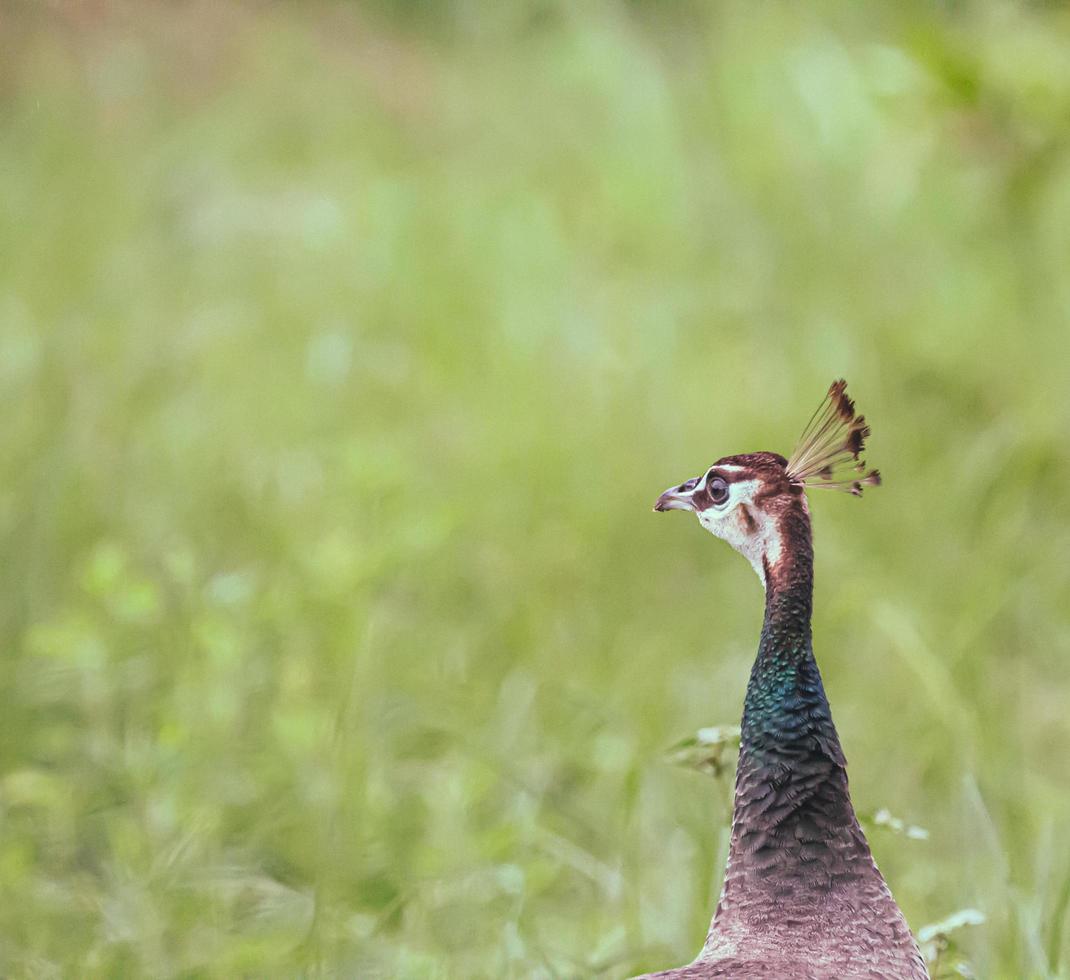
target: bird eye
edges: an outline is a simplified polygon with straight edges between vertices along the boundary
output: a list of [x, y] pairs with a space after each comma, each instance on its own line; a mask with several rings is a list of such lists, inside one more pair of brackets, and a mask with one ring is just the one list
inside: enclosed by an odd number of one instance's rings
[[727, 483], [722, 477], [716, 477], [707, 484], [707, 490], [713, 503], [719, 505], [727, 501], [729, 494], [729, 488]]

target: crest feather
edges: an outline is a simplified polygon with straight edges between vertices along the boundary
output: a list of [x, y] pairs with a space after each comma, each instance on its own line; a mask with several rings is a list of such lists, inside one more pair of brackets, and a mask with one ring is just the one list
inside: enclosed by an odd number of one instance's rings
[[878, 486], [881, 481], [878, 470], [866, 471], [866, 463], [859, 458], [870, 431], [862, 415], [856, 414], [854, 402], [846, 395], [846, 380], [833, 381], [825, 398], [806, 426], [786, 466], [788, 477], [794, 483], [808, 487], [839, 490], [860, 496], [865, 486]]

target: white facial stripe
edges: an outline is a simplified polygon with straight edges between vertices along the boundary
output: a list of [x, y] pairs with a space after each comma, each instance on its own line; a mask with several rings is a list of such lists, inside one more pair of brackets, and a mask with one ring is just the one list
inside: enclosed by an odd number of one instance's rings
[[[710, 472], [715, 469], [722, 472], [727, 473], [744, 471], [746, 467], [736, 464], [714, 464], [714, 466], [709, 468], [702, 476], [695, 488], [695, 492], [705, 488]], [[745, 481], [748, 482], [757, 482], [755, 481]]]

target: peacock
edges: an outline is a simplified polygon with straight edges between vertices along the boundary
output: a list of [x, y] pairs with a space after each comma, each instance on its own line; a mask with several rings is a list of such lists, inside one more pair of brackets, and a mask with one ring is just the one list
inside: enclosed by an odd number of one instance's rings
[[702, 475], [665, 491], [653, 506], [656, 511], [692, 510], [704, 528], [726, 541], [749, 560], [766, 589], [764, 622], [744, 704], [729, 853], [721, 895], [702, 951], [690, 966], [646, 976], [682, 980], [774, 978], [778, 980], [848, 980], [852, 978], [919, 980], [929, 976], [919, 948], [872, 855], [849, 798], [846, 764], [811, 644], [813, 553], [807, 487], [841, 490], [860, 496], [864, 488], [880, 485], [880, 474], [859, 460], [869, 429], [846, 392], [846, 381], [836, 380], [807, 425], [790, 460], [769, 451], [722, 457]]

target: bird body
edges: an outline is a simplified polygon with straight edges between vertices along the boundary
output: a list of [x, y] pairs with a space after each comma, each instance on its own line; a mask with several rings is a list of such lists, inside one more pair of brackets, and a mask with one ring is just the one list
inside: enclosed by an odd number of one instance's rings
[[790, 461], [774, 453], [755, 453], [722, 458], [704, 475], [663, 493], [654, 509], [692, 509], [704, 527], [728, 541], [751, 561], [766, 590], [765, 617], [744, 706], [729, 855], [720, 899], [703, 950], [690, 966], [648, 976], [678, 980], [774, 978], [923, 980], [929, 973], [904, 919], [874, 861], [850, 800], [844, 757], [813, 652], [811, 634], [813, 553], [806, 485], [843, 489], [855, 494], [880, 481], [877, 472], [844, 480], [838, 472], [844, 462], [856, 463], [868, 430], [846, 396], [844, 382], [836, 382]]

